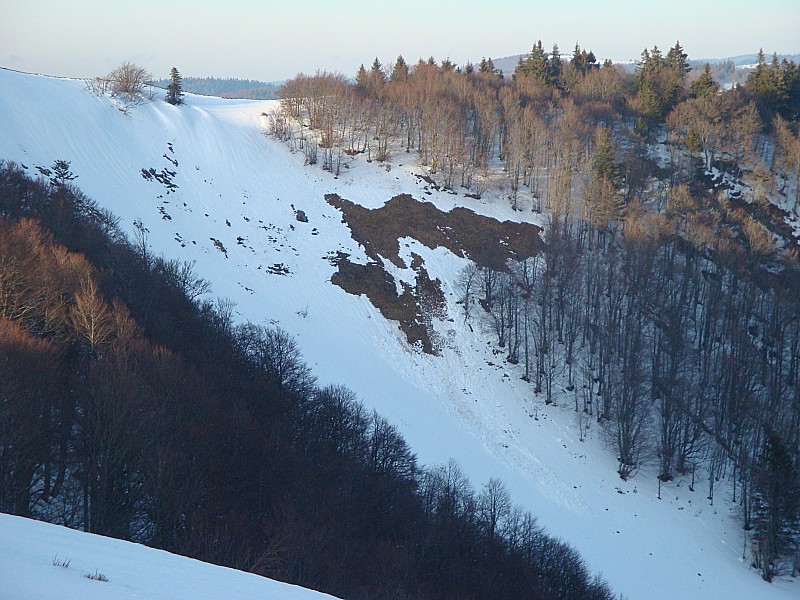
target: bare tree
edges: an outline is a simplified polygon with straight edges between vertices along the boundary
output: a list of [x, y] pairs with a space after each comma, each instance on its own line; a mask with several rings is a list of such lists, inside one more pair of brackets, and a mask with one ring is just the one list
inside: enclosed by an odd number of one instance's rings
[[498, 478], [491, 478], [488, 483], [484, 485], [478, 498], [478, 514], [490, 542], [493, 542], [499, 531], [504, 528], [505, 521], [509, 518], [512, 507], [510, 497], [503, 483]]
[[125, 62], [110, 72], [106, 77], [110, 83], [112, 95], [124, 94], [131, 98], [142, 98], [147, 85], [153, 80], [152, 75], [144, 68], [133, 63]]

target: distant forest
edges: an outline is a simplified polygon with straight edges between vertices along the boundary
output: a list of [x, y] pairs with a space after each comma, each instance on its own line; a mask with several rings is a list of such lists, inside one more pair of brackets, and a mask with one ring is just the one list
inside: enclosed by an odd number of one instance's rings
[[[255, 80], [231, 78], [201, 77], [183, 77], [182, 81], [183, 91], [196, 94], [234, 98], [264, 100], [274, 99], [281, 82], [266, 82]], [[157, 87], [166, 88], [171, 80], [165, 78], [152, 82]]]
[[[690, 59], [689, 64], [695, 72], [701, 72], [707, 62], [710, 66], [714, 77], [724, 88], [736, 83], [744, 83], [750, 71], [741, 67], [758, 64], [758, 54], [748, 54], [722, 58], [698, 59]], [[513, 73], [521, 55], [505, 57], [493, 61], [497, 68], [508, 74]], [[800, 62], [800, 54], [777, 54], [778, 61]], [[635, 72], [636, 64], [627, 62], [619, 66], [627, 71]]]

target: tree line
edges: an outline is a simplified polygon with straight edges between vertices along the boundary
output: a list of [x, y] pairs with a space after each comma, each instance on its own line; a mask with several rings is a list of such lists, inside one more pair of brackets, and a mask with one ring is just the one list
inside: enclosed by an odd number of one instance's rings
[[193, 273], [191, 265], [154, 256], [147, 247], [147, 230], [138, 222], [136, 239], [126, 239], [113, 216], [80, 193], [69, 180], [32, 180], [19, 166], [0, 164], [0, 509], [138, 542], [352, 598], [444, 598], [448, 597], [613, 598], [606, 583], [592, 576], [575, 550], [543, 531], [533, 516], [514, 507], [501, 482], [493, 479], [476, 491], [455, 463], [424, 469], [395, 427], [377, 414], [366, 411], [347, 387], [318, 385], [292, 337], [280, 329], [234, 323], [230, 302], [204, 300], [209, 285]]
[[487, 60], [460, 68], [447, 59], [438, 64], [432, 57], [409, 66], [402, 56], [385, 68], [376, 57], [369, 70], [362, 65], [353, 81], [338, 73], [299, 74], [280, 89], [281, 108], [270, 116], [270, 132], [305, 154], [306, 161], [338, 174], [350, 156], [364, 154], [368, 160], [389, 161], [394, 153], [415, 151], [428, 171], [443, 187], [481, 197], [494, 180], [517, 209], [521, 193], [530, 201], [535, 212], [572, 196], [579, 197], [590, 186], [599, 128], [607, 130], [613, 151], [620, 163], [621, 172], [614, 182], [626, 200], [652, 192], [645, 189], [649, 177], [664, 177], [646, 148], [665, 128], [669, 133], [670, 169], [683, 181], [696, 177], [692, 167], [702, 158], [707, 169], [714, 167], [735, 178], [752, 175], [782, 189], [798, 178], [798, 118], [800, 114], [800, 76], [795, 62], [761, 59], [745, 84], [722, 91], [707, 65], [701, 73], [692, 73], [687, 54], [678, 42], [664, 55], [657, 46], [644, 50], [633, 74], [605, 61], [601, 66], [592, 52], [576, 45], [571, 58], [563, 58], [556, 46], [548, 53], [538, 41], [529, 54], [521, 58], [512, 78], [505, 77]]

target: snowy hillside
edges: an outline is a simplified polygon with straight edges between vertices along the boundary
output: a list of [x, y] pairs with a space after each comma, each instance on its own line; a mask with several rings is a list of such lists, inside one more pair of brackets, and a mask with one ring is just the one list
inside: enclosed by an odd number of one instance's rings
[[140, 545], [0, 513], [0, 579], [3, 583], [0, 595], [4, 600], [30, 600], [54, 598], [83, 600], [94, 599], [153, 598], [176, 600], [191, 600], [228, 598], [249, 599], [313, 600], [333, 597], [328, 595], [246, 573], [179, 556]]
[[[399, 428], [422, 463], [431, 464], [456, 459], [477, 488], [494, 476], [504, 481], [515, 502], [534, 513], [551, 534], [562, 537], [580, 552], [593, 572], [601, 572], [615, 591], [633, 599], [678, 598], [797, 598], [800, 583], [783, 579], [767, 585], [749, 565], [749, 555], [729, 493], [719, 492], [712, 507], [701, 489], [688, 491], [689, 481], [679, 478], [663, 486], [658, 500], [655, 464], [626, 483], [618, 479], [616, 461], [595, 422], [579, 422], [571, 394], [564, 391], [555, 405], [547, 406], [520, 377], [521, 372], [494, 353], [490, 335], [483, 335], [477, 316], [465, 323], [456, 282], [467, 260], [441, 247], [434, 250], [411, 238], [402, 238], [399, 256], [407, 267], [393, 266], [395, 280], [413, 284], [412, 253], [421, 257], [431, 278], [440, 278], [448, 314], [434, 323], [442, 351], [437, 357], [410, 346], [404, 333], [363, 296], [353, 296], [332, 283], [337, 253], [347, 253], [352, 263], [367, 263], [368, 255], [324, 195], [332, 193], [366, 208], [377, 208], [404, 192], [446, 211], [460, 205], [501, 220], [520, 221], [531, 213], [514, 213], [507, 202], [485, 196], [482, 201], [425, 188], [412, 154], [397, 154], [387, 166], [356, 157], [337, 179], [317, 167], [303, 166], [303, 157], [263, 134], [271, 102], [232, 101], [188, 95], [186, 105], [174, 107], [159, 100], [128, 107], [111, 98], [94, 96], [83, 81], [57, 79], [0, 70], [0, 158], [20, 162], [32, 176], [58, 159], [69, 160], [80, 190], [120, 216], [122, 228], [132, 235], [139, 220], [154, 251], [172, 258], [196, 261], [196, 272], [213, 283], [214, 294], [235, 300], [237, 317], [259, 323], [278, 324], [295, 336], [308, 363], [322, 384], [342, 383], [353, 389], [368, 408], [375, 408]], [[0, 565], [6, 570], [7, 543], [0, 546]], [[0, 520], [0, 539], [12, 525]], [[80, 568], [104, 570], [104, 565], [88, 564]]]

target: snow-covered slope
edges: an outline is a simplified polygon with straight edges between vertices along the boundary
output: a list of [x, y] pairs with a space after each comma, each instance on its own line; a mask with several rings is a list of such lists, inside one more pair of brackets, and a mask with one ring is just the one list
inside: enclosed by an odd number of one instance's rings
[[[555, 406], [546, 407], [514, 368], [498, 356], [476, 322], [465, 324], [454, 284], [466, 260], [442, 248], [431, 250], [411, 238], [402, 240], [401, 256], [421, 255], [432, 278], [441, 279], [450, 319], [436, 323], [445, 348], [437, 358], [411, 348], [395, 323], [387, 321], [365, 296], [353, 297], [329, 281], [336, 268], [329, 259], [337, 250], [349, 253], [351, 262], [366, 262], [366, 254], [352, 238], [340, 212], [325, 201], [324, 194], [334, 192], [365, 207], [378, 208], [398, 193], [409, 193], [447, 210], [459, 204], [489, 216], [519, 221], [528, 214], [511, 212], [508, 202], [472, 199], [436, 192], [424, 195], [411, 154], [394, 156], [390, 168], [357, 157], [338, 179], [316, 167], [303, 166], [303, 157], [264, 135], [264, 114], [272, 105], [268, 102], [230, 101], [188, 95], [186, 106], [175, 107], [158, 100], [124, 110], [110, 98], [94, 96], [82, 81], [55, 79], [0, 70], [0, 157], [24, 164], [32, 174], [59, 159], [70, 160], [77, 184], [88, 195], [120, 216], [124, 229], [132, 234], [134, 219], [143, 223], [153, 250], [172, 258], [197, 261], [196, 272], [213, 283], [214, 294], [234, 299], [238, 316], [259, 323], [277, 323], [296, 336], [306, 359], [322, 384], [343, 383], [400, 428], [423, 464], [440, 463], [454, 457], [478, 487], [494, 475], [505, 482], [515, 502], [537, 515], [544, 526], [579, 549], [593, 571], [602, 573], [616, 591], [634, 599], [681, 598], [796, 598], [800, 592], [799, 583], [785, 580], [766, 585], [748, 565], [749, 552], [737, 522], [737, 509], [722, 492], [711, 507], [700, 484], [693, 493], [680, 478], [662, 487], [662, 500], [657, 499], [655, 469], [644, 468], [632, 481], [622, 483], [616, 474], [616, 462], [595, 423], [580, 423], [565, 391]], [[297, 221], [296, 209], [305, 212], [308, 223]], [[162, 181], [141, 172], [153, 168]], [[580, 441], [580, 428], [588, 426], [585, 442]], [[396, 274], [412, 281], [411, 270]]]
[[63, 527], [0, 513], [0, 597], [4, 600], [49, 600], [56, 597], [65, 600], [104, 600], [134, 598], [169, 600], [217, 600], [223, 598], [247, 599], [320, 600], [334, 598], [328, 595], [243, 572], [206, 563], [128, 542], [73, 530]]

